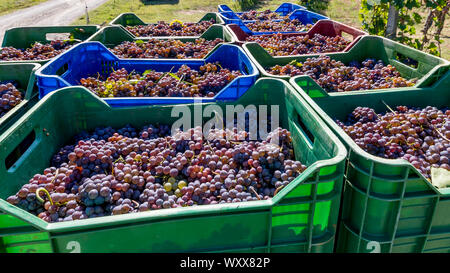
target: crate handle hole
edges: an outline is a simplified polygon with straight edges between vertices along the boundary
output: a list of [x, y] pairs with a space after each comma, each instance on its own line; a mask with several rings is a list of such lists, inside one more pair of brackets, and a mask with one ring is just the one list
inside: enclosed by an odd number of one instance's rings
[[16, 163], [20, 158], [28, 149], [36, 139], [36, 134], [34, 130], [33, 131], [29, 133], [13, 151], [6, 157], [5, 161], [5, 165], [8, 170], [16, 164]]
[[56, 72], [56, 75], [61, 76], [66, 72], [69, 70], [69, 67], [68, 63], [65, 63], [64, 65], [59, 68]]
[[417, 69], [418, 67], [418, 61], [407, 56], [401, 53], [397, 52], [395, 52], [395, 59], [400, 62], [412, 68]]
[[340, 36], [349, 41], [352, 41], [356, 38], [353, 35], [344, 31], [341, 31]]
[[301, 117], [297, 111], [295, 111], [296, 121], [297, 125], [299, 126], [304, 138], [308, 141], [311, 146], [313, 146], [315, 139], [314, 135], [312, 134], [303, 121]]
[[249, 73], [250, 75], [249, 70], [246, 64], [244, 62], [241, 64], [243, 72], [247, 75], [249, 75]]
[[71, 33], [47, 33], [46, 35], [46, 39], [47, 41], [62, 40], [70, 40], [72, 35]]

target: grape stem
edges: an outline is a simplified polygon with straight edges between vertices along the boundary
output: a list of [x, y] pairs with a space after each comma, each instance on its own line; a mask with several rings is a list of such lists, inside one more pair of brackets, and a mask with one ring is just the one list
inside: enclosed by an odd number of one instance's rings
[[450, 140], [445, 137], [438, 129], [433, 126], [432, 129], [433, 127], [433, 131], [434, 130], [445, 140], [450, 142]]
[[275, 196], [283, 187], [284, 189], [284, 185], [283, 185], [279, 187], [275, 190], [274, 195]]
[[395, 114], [395, 110], [394, 112], [393, 109], [386, 103], [382, 100], [381, 101], [391, 112]]
[[260, 200], [261, 200], [260, 196], [258, 194], [252, 186], [250, 189], [254, 194], [255, 194], [259, 201]]
[[54, 204], [49, 192], [44, 188], [41, 187], [36, 190], [36, 198], [42, 203], [43, 203], [46, 201], [40, 197], [40, 192], [43, 191], [47, 196], [51, 204], [51, 205], [55, 205]]
[[135, 206], [137, 209], [139, 207], [139, 203], [137, 201], [133, 200], [132, 201], [132, 202]]
[[156, 82], [157, 83], [163, 78], [167, 75], [171, 73], [174, 68], [174, 67], [173, 65], [169, 72], [165, 72]]

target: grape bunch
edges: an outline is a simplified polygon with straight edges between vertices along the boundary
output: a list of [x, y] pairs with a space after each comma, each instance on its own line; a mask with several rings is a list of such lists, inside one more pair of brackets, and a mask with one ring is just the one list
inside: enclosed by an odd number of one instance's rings
[[30, 48], [24, 49], [17, 49], [13, 47], [6, 47], [0, 48], [0, 60], [5, 61], [35, 60], [47, 60], [55, 57], [71, 48], [76, 42], [76, 41], [69, 40], [65, 41], [61, 40], [54, 40], [47, 44], [43, 44], [38, 42], [34, 43]]
[[[306, 166], [295, 160], [293, 146], [290, 132], [281, 128], [274, 129], [262, 140], [250, 140], [248, 132], [237, 128], [225, 129], [213, 128], [205, 136], [199, 127], [171, 133], [168, 125], [148, 125], [139, 130], [127, 126], [118, 130], [110, 128], [96, 128], [94, 132], [88, 133], [84, 132], [74, 138], [79, 142], [62, 148], [61, 152], [68, 156], [61, 156], [57, 165], [45, 169], [42, 174], [36, 174], [15, 194], [7, 198], [8, 202], [21, 208], [48, 222], [58, 222], [171, 208], [213, 204], [244, 202], [270, 199], [305, 170]], [[248, 116], [244, 128], [250, 128]]]
[[192, 58], [203, 58], [217, 45], [224, 42], [221, 38], [217, 38], [214, 40], [205, 40], [204, 38], [200, 38], [192, 42], [185, 42], [178, 40], [163, 40], [153, 39], [146, 41], [128, 42], [128, 41], [116, 46], [112, 49], [112, 52], [119, 57], [124, 58], [175, 58], [179, 59]]
[[450, 111], [448, 107], [439, 109], [436, 107], [428, 106], [424, 108], [397, 106], [394, 110], [383, 113], [377, 114], [374, 110], [367, 107], [356, 107], [353, 112], [349, 114], [344, 122], [336, 120], [337, 124], [354, 140], [357, 145], [370, 154], [380, 157], [390, 159], [402, 158], [408, 161], [428, 179], [431, 179], [431, 168], [443, 168], [450, 171]]
[[279, 21], [258, 21], [246, 23], [246, 25], [251, 31], [256, 32], [300, 32], [309, 30], [313, 26], [310, 24], [305, 25], [297, 19], [284, 19]]
[[295, 36], [288, 36], [278, 33], [279, 34], [267, 35], [258, 35], [248, 36], [246, 39], [247, 42], [257, 42], [273, 56], [288, 56], [304, 54], [311, 54], [343, 51], [350, 43], [350, 41], [341, 36], [330, 37], [319, 34], [314, 34], [311, 38], [309, 35]]
[[156, 24], [129, 26], [125, 28], [137, 37], [144, 37], [167, 36], [197, 36], [202, 34], [212, 25], [217, 22], [213, 19], [207, 20], [196, 23], [182, 23], [181, 21], [175, 20], [171, 23], [167, 23], [163, 21], [161, 21]]
[[270, 10], [261, 11], [251, 10], [250, 11], [244, 12], [237, 16], [242, 20], [268, 20], [279, 19], [283, 17], [279, 14]]
[[106, 79], [91, 77], [80, 79], [81, 84], [93, 92], [100, 97], [198, 97], [213, 97], [229, 83], [242, 74], [238, 71], [232, 71], [221, 67], [219, 63], [206, 63], [197, 70], [192, 69], [186, 65], [182, 65], [176, 72], [172, 73], [157, 72], [152, 70], [147, 71], [142, 74], [134, 72], [130, 73], [123, 68], [115, 71], [109, 75]]
[[2, 83], [0, 82], [0, 118], [2, 117], [9, 111], [16, 106], [21, 103], [23, 99], [22, 94], [22, 92], [18, 90], [14, 84], [10, 82], [6, 83]]
[[381, 60], [377, 61], [374, 59], [367, 59], [361, 63], [357, 61], [353, 61], [346, 65], [339, 61], [333, 60], [328, 56], [321, 56], [319, 57], [309, 58], [303, 63], [294, 61], [284, 66], [277, 65], [267, 69], [268, 72], [274, 75], [291, 75], [289, 76], [305, 75], [309, 76], [318, 84], [328, 92], [338, 92], [364, 90], [405, 87], [411, 87], [417, 82], [416, 78], [408, 80], [402, 77], [393, 65], [385, 65]]

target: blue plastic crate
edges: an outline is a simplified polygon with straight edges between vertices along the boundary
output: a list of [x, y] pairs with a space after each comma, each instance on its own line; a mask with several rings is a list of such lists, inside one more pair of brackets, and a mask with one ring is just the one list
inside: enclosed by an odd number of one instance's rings
[[[274, 34], [275, 33], [300, 33], [295, 31], [287, 32], [254, 32], [250, 30], [247, 26], [248, 23], [255, 22], [255, 20], [251, 21], [244, 21], [240, 19], [234, 12], [223, 12], [219, 14], [227, 24], [235, 24], [239, 26], [243, 31], [250, 35]], [[329, 20], [329, 18], [320, 14], [316, 13], [306, 10], [298, 9], [289, 15], [289, 19], [293, 20], [298, 19], [303, 25], [311, 24], [313, 25], [320, 20]], [[271, 20], [274, 21], [282, 21], [280, 20]]]
[[[289, 14], [298, 9], [305, 9], [306, 11], [306, 7], [303, 7], [303, 6], [291, 3], [283, 3], [274, 11], [278, 13], [279, 13], [283, 16], [285, 16]], [[218, 9], [219, 13], [224, 12], [234, 12], [231, 8], [226, 5], [218, 5]], [[235, 12], [235, 14], [240, 15], [241, 15], [245, 12]]]
[[141, 73], [149, 69], [161, 72], [175, 71], [184, 64], [194, 69], [196, 69], [208, 62], [220, 62], [221, 66], [233, 70], [239, 70], [243, 75], [236, 78], [220, 91], [215, 97], [209, 98], [179, 97], [135, 97], [113, 98], [104, 98], [105, 102], [114, 107], [120, 107], [146, 105], [165, 104], [202, 102], [227, 101], [236, 100], [246, 92], [253, 84], [259, 75], [257, 68], [241, 48], [235, 45], [226, 44], [221, 46], [205, 59], [119, 59], [112, 52], [99, 42], [87, 42], [75, 46], [66, 52], [49, 62], [36, 72], [37, 83], [39, 90], [39, 97], [40, 99], [49, 93], [64, 87], [79, 85], [79, 79], [100, 74], [105, 76], [109, 74], [114, 70], [124, 68], [128, 71], [135, 71]]

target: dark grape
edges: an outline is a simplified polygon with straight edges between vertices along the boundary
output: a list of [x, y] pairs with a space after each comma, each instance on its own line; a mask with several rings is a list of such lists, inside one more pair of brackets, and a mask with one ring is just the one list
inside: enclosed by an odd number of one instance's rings
[[23, 98], [22, 94], [16, 87], [13, 83], [0, 83], [0, 118], [2, 117], [8, 112], [16, 106], [22, 102]]

